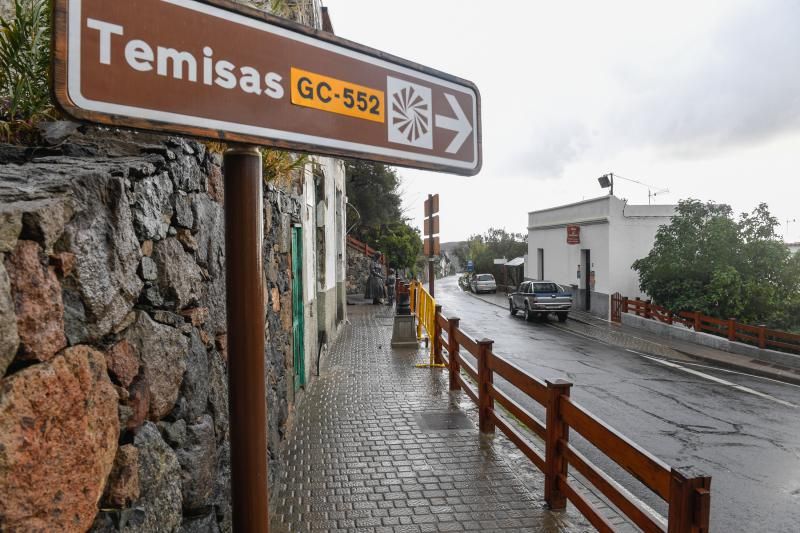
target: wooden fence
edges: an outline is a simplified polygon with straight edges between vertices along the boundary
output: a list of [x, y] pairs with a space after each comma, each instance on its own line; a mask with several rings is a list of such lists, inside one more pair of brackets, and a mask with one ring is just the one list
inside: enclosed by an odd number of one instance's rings
[[[669, 324], [681, 324], [698, 332], [710, 333], [727, 339], [734, 342], [741, 342], [757, 346], [762, 349], [774, 349], [794, 353], [800, 353], [800, 335], [777, 330], [770, 329], [765, 326], [754, 326], [741, 323], [734, 318], [725, 320], [708, 316], [698, 312], [684, 312], [676, 313], [647, 301], [621, 297], [621, 312], [628, 312], [644, 318], [652, 319]], [[614, 294], [612, 301], [619, 296]]]
[[[379, 251], [374, 249], [367, 244], [347, 234], [346, 240], [346, 244], [351, 248], [358, 251], [363, 252], [367, 257], [372, 257]], [[386, 258], [385, 254], [382, 254], [381, 259], [381, 263], [385, 265], [386, 263]]]
[[[564, 509], [568, 500], [601, 532], [612, 532], [615, 528], [587, 498], [568, 476], [570, 467], [579, 473], [644, 532], [703, 533], [708, 532], [710, 511], [710, 476], [690, 477], [671, 467], [638, 446], [570, 398], [571, 383], [562, 380], [542, 381], [510, 362], [492, 352], [493, 340], [475, 340], [461, 330], [459, 318], [445, 318], [437, 304], [433, 331], [427, 331], [433, 340], [435, 361], [448, 367], [450, 390], [461, 390], [478, 405], [479, 413], [479, 426], [481, 433], [493, 434], [498, 427], [545, 476], [545, 501], [552, 510]], [[663, 500], [668, 505], [668, 517], [659, 517], [618, 487], [617, 483], [570, 444], [570, 430], [576, 432]], [[495, 374], [546, 409], [545, 421], [540, 420], [494, 384]], [[535, 447], [518, 425], [496, 408], [497, 403], [533, 433], [544, 441], [544, 455]], [[476, 365], [463, 355], [464, 350], [475, 358]]]

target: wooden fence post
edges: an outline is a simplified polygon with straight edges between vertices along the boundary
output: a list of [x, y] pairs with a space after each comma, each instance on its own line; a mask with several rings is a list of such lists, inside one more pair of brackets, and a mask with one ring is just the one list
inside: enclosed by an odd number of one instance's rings
[[553, 510], [565, 509], [567, 500], [566, 495], [559, 490], [558, 479], [560, 475], [566, 479], [568, 471], [568, 462], [559, 443], [562, 440], [567, 442], [569, 438], [569, 427], [562, 419], [560, 411], [560, 400], [562, 396], [569, 397], [572, 383], [563, 380], [549, 381], [545, 381], [547, 386], [545, 457], [545, 500], [549, 508]]
[[641, 300], [640, 296], [635, 298], [636, 302], [636, 315], [638, 316], [642, 316], [641, 313], [641, 308], [640, 303], [641, 305]]
[[438, 304], [435, 305], [434, 324], [434, 337], [433, 341], [434, 359], [434, 364], [443, 364], [442, 353], [442, 329], [439, 322], [439, 317], [441, 316], [442, 306]]
[[477, 342], [478, 348], [478, 355], [477, 359], [478, 365], [479, 425], [481, 433], [494, 434], [495, 427], [491, 419], [491, 413], [494, 408], [494, 402], [489, 393], [489, 385], [493, 383], [493, 374], [488, 365], [488, 357], [494, 341], [488, 339], [484, 339]]
[[459, 379], [460, 372], [459, 347], [456, 337], [456, 330], [459, 328], [460, 318], [454, 317], [448, 318], [448, 341], [449, 363], [449, 390], [453, 391], [457, 390], [461, 390]]
[[694, 312], [694, 326], [695, 332], [701, 332], [702, 325], [701, 324], [701, 316], [699, 312]]
[[651, 308], [652, 300], [646, 300], [645, 303], [645, 318], [647, 319], [651, 319], [652, 317], [652, 306]]
[[736, 341], [736, 319], [731, 317], [728, 321], [728, 340], [734, 342], [732, 341]]
[[668, 533], [708, 533], [710, 517], [710, 486], [711, 478], [707, 476], [699, 476], [687, 478], [674, 468], [671, 473], [671, 479], [668, 518]]
[[758, 337], [758, 344], [760, 349], [765, 349], [766, 347], [766, 327], [765, 325], [761, 325], [759, 326]]

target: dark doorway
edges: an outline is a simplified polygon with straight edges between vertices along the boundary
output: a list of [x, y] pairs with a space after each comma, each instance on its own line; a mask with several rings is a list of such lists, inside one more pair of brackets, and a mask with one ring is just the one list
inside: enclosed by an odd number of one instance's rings
[[582, 278], [583, 276], [582, 284], [585, 291], [584, 307], [587, 312], [591, 310], [591, 271], [592, 267], [590, 250], [585, 248], [582, 252]]

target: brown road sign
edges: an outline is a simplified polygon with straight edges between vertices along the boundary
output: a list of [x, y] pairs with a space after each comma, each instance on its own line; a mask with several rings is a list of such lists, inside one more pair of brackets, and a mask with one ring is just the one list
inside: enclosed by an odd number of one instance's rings
[[426, 238], [424, 241], [424, 255], [431, 256], [440, 255], [441, 250], [440, 245], [440, 241], [439, 237], [435, 237], [431, 238]]
[[424, 217], [430, 217], [431, 215], [439, 212], [439, 194], [435, 194], [430, 197], [424, 203]]
[[424, 219], [424, 235], [429, 236], [436, 235], [440, 233], [439, 228], [439, 215], [432, 216], [434, 217]]
[[56, 99], [65, 112], [77, 118], [113, 125], [169, 132], [304, 151], [374, 160], [391, 164], [469, 175], [477, 174], [482, 164], [481, 141], [480, 96], [474, 83], [224, 0], [56, 0], [54, 86]]

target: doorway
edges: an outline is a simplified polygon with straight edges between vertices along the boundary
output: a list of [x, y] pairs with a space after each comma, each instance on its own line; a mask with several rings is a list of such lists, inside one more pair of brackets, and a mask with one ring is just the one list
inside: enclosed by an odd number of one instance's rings
[[303, 240], [302, 227], [294, 226], [292, 230], [292, 324], [293, 346], [294, 387], [295, 391], [305, 385], [304, 316], [303, 277]]
[[591, 273], [592, 267], [590, 249], [583, 249], [581, 252], [581, 271], [582, 275], [581, 284], [584, 291], [584, 310], [588, 312], [591, 310], [591, 294], [592, 290], [591, 283]]

